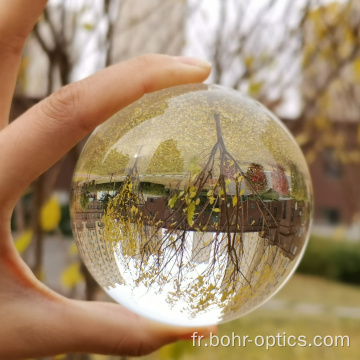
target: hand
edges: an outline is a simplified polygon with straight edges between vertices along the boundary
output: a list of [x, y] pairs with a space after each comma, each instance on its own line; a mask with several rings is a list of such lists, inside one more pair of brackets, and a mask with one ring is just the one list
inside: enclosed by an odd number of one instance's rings
[[46, 0], [12, 0], [0, 2], [0, 176], [0, 358], [4, 360], [40, 357], [69, 352], [82, 352], [127, 355], [139, 355], [148, 353], [172, 341], [187, 338], [196, 330], [206, 335], [215, 329], [209, 328], [197, 329], [166, 326], [141, 317], [116, 304], [76, 301], [65, 298], [55, 293], [37, 280], [15, 250], [11, 236], [10, 219], [15, 204], [24, 189], [99, 124], [124, 107], [139, 98], [145, 93], [180, 84], [201, 82], [208, 76], [210, 68], [209, 64], [193, 59], [154, 55], [143, 56], [108, 68], [80, 82], [67, 86], [32, 108], [8, 126], [8, 116], [22, 50], [26, 38], [46, 4]]

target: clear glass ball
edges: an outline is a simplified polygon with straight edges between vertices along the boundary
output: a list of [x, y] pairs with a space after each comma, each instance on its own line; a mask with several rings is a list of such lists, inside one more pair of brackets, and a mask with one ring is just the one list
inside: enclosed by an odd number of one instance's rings
[[276, 117], [258, 102], [236, 91], [218, 86], [199, 84], [175, 87], [150, 94], [122, 110], [96, 129], [87, 142], [77, 164], [72, 185], [71, 215], [74, 236], [82, 258], [91, 273], [104, 290], [115, 300], [143, 316], [165, 323], [177, 325], [205, 325], [219, 323], [239, 317], [258, 307], [273, 295], [292, 274], [304, 251], [312, 216], [312, 189], [308, 168], [302, 152], [289, 132]]

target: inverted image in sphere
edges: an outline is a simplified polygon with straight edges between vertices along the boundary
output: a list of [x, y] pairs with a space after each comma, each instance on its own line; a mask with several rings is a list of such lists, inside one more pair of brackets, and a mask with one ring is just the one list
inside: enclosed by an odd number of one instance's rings
[[200, 84], [180, 86], [149, 94], [121, 111], [95, 130], [86, 144], [77, 164], [72, 185], [71, 213], [73, 233], [83, 261], [96, 280], [113, 299], [142, 315], [158, 321], [176, 325], [207, 325], [227, 321], [243, 315], [257, 307], [274, 294], [289, 277], [300, 260], [308, 237], [312, 214], [312, 191], [309, 173], [303, 154], [293, 138], [276, 117], [258, 102], [236, 91], [218, 86]]

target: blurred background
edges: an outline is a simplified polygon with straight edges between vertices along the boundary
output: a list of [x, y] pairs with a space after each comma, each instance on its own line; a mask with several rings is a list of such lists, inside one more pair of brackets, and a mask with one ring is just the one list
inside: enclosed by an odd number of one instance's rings
[[[360, 52], [360, 0], [328, 1], [324, 0], [96, 0], [51, 0], [36, 25], [24, 50], [12, 111], [13, 120], [31, 106], [62, 86], [87, 76], [111, 64], [145, 53], [183, 54], [205, 58], [214, 64], [209, 82], [239, 89], [257, 99], [279, 116], [293, 134], [304, 152], [312, 175], [315, 197], [315, 219], [309, 246], [297, 272], [282, 291], [261, 308], [243, 318], [220, 326], [218, 335], [276, 335], [280, 333], [311, 338], [316, 335], [349, 335], [350, 348], [332, 347], [306, 348], [277, 347], [267, 350], [253, 346], [243, 348], [219, 347], [215, 348], [193, 347], [191, 342], [181, 342], [166, 347], [143, 359], [289, 359], [358, 359], [360, 354]], [[30, 186], [16, 206], [13, 216], [14, 240], [18, 250], [37, 276], [52, 288], [68, 297], [93, 300], [106, 298], [81, 263], [72, 237], [68, 206], [72, 173], [84, 142], [80, 144]], [[52, 359], [106, 360], [126, 358], [83, 354], [63, 354]]]

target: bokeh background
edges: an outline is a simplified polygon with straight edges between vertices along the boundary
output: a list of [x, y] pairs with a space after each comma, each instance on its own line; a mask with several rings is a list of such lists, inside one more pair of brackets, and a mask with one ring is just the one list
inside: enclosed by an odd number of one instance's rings
[[[207, 82], [221, 84], [248, 93], [276, 113], [291, 131], [304, 151], [312, 175], [315, 195], [315, 218], [309, 245], [298, 271], [284, 288], [264, 306], [243, 318], [220, 326], [218, 335], [247, 335], [251, 337], [282, 334], [312, 337], [316, 335], [349, 335], [350, 348], [332, 347], [275, 347], [269, 350], [250, 345], [246, 347], [193, 347], [191, 342], [179, 342], [143, 359], [290, 359], [358, 359], [360, 355], [360, 54], [360, 0], [329, 1], [325, 0], [97, 0], [51, 0], [36, 25], [24, 50], [12, 111], [13, 120], [31, 106], [62, 86], [87, 76], [113, 63], [146, 53], [182, 54], [203, 57], [213, 63], [213, 72]], [[14, 240], [18, 250], [37, 276], [56, 291], [69, 297], [92, 300], [106, 298], [81, 263], [72, 235], [68, 208], [72, 173], [84, 142], [82, 142], [28, 188], [16, 206], [13, 217]], [[83, 354], [62, 354], [52, 359], [108, 360], [125, 358]]]

